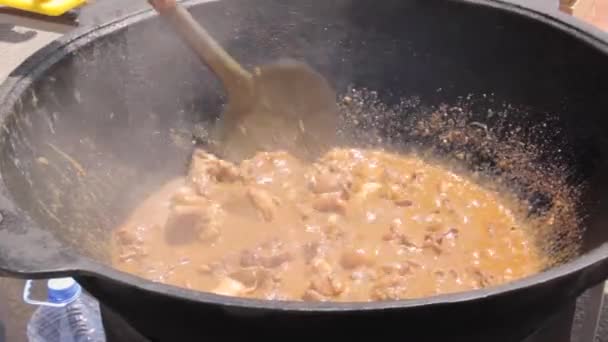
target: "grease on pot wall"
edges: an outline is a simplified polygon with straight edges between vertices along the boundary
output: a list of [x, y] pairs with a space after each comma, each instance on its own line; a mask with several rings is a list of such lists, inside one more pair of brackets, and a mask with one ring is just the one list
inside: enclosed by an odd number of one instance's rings
[[[73, 29], [73, 25], [68, 25], [56, 20], [44, 20], [40, 17], [30, 15], [6, 8], [0, 8], [0, 83], [24, 60], [40, 48]], [[0, 278], [0, 342], [26, 342], [25, 331], [27, 321], [33, 310], [32, 306], [24, 304], [21, 298], [23, 287], [23, 281], [14, 279]]]

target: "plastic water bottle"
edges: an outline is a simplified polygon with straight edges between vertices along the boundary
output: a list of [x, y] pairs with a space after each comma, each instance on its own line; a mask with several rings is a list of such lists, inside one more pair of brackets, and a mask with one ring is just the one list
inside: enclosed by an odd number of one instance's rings
[[74, 279], [70, 278], [50, 279], [47, 284], [48, 297], [46, 302], [30, 299], [31, 280], [27, 282], [24, 292], [24, 301], [39, 306], [32, 316], [27, 327], [27, 334], [29, 342], [105, 342], [105, 337], [98, 302], [92, 297], [84, 292]]

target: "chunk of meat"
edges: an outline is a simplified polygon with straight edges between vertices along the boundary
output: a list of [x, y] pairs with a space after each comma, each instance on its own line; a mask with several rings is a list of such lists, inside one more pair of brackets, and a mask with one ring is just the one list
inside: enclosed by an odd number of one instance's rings
[[440, 181], [438, 185], [438, 189], [439, 193], [444, 194], [451, 188], [455, 185], [451, 182], [447, 181]]
[[342, 192], [346, 194], [352, 184], [352, 179], [349, 174], [344, 173], [332, 172], [329, 168], [323, 167], [318, 167], [316, 172], [312, 174], [309, 179], [309, 187], [312, 192], [316, 194], [332, 193], [337, 192]]
[[248, 288], [255, 289], [263, 287], [273, 280], [273, 275], [270, 270], [260, 267], [247, 267], [231, 273], [230, 278], [237, 280]]
[[401, 220], [395, 219], [389, 226], [389, 232], [383, 235], [383, 240], [391, 242], [402, 246], [408, 249], [418, 249], [420, 248], [417, 244], [413, 242], [411, 238], [401, 231], [403, 225]]
[[443, 249], [437, 241], [430, 235], [426, 235], [425, 238], [424, 242], [422, 246], [425, 249], [427, 249], [433, 252], [434, 254], [439, 255], [443, 253]]
[[378, 272], [373, 268], [362, 268], [358, 269], [354, 269], [350, 275], [350, 279], [356, 282], [361, 282], [366, 281], [368, 282], [376, 280], [378, 277]]
[[479, 268], [475, 267], [468, 270], [468, 272], [471, 276], [477, 282], [477, 286], [480, 288], [485, 288], [492, 285], [494, 283], [495, 279], [493, 276], [487, 273], [482, 271]]
[[256, 154], [253, 158], [243, 161], [240, 166], [243, 176], [248, 180], [258, 184], [267, 184], [278, 183], [289, 179], [293, 174], [297, 174], [303, 170], [302, 164], [298, 159], [283, 151], [278, 151], [274, 152], [261, 152]]
[[179, 188], [176, 192], [171, 198], [171, 204], [174, 205], [202, 206], [206, 206], [210, 200], [198, 194], [193, 187], [189, 186], [184, 186]]
[[144, 246], [138, 245], [127, 245], [123, 246], [122, 250], [119, 256], [119, 260], [126, 263], [138, 260], [148, 255], [148, 250]]
[[169, 216], [165, 225], [165, 236], [168, 243], [175, 244], [181, 244], [190, 243], [198, 240], [204, 242], [212, 242], [218, 238], [220, 234], [220, 228], [225, 218], [225, 214], [220, 205], [215, 203], [208, 202], [205, 206], [176, 205], [172, 207]]
[[326, 239], [333, 241], [339, 240], [345, 236], [345, 230], [343, 226], [339, 223], [340, 219], [337, 214], [330, 214], [327, 219], [327, 223], [322, 226], [321, 229]]
[[381, 166], [379, 161], [375, 158], [371, 157], [364, 162], [358, 163], [354, 166], [353, 171], [353, 175], [357, 178], [364, 181], [369, 182], [381, 182], [385, 172], [385, 168]]
[[441, 230], [443, 226], [440, 224], [435, 223], [431, 224], [426, 227], [426, 231], [430, 232], [431, 233], [436, 233]]
[[343, 282], [338, 279], [334, 273], [320, 273], [312, 276], [310, 284], [309, 289], [325, 297], [336, 297], [340, 295], [345, 290], [345, 286]]
[[399, 299], [406, 298], [407, 294], [407, 280], [404, 276], [397, 274], [389, 274], [385, 276], [380, 278], [374, 285], [371, 290], [370, 296], [372, 299], [381, 301], [388, 300], [395, 300]]
[[312, 217], [314, 213], [314, 209], [308, 204], [302, 203], [297, 203], [296, 202], [295, 207], [300, 217], [303, 221], [307, 221], [308, 220]]
[[321, 158], [320, 163], [328, 167], [331, 171], [338, 172], [338, 171], [345, 172], [349, 172], [360, 163], [363, 161], [364, 157], [360, 150], [354, 149], [333, 149], [328, 152], [325, 156]]
[[279, 204], [279, 200], [268, 192], [264, 190], [252, 187], [249, 187], [247, 191], [247, 195], [249, 199], [252, 204], [260, 214], [265, 221], [272, 221], [276, 215], [276, 213]]
[[399, 185], [404, 185], [408, 183], [409, 181], [409, 175], [405, 174], [404, 174], [393, 168], [388, 167], [383, 170], [383, 174], [382, 181], [385, 183]]
[[318, 195], [313, 201], [312, 206], [315, 210], [322, 212], [335, 213], [343, 215], [346, 213], [346, 201], [343, 200], [341, 194], [336, 192], [337, 193], [327, 193]]
[[130, 262], [134, 260], [137, 257], [137, 253], [135, 251], [128, 249], [126, 250], [122, 250], [124, 251], [119, 254], [118, 259], [122, 262]]
[[331, 274], [325, 275], [314, 275], [311, 281], [309, 290], [315, 291], [323, 296], [328, 297], [337, 297], [344, 292], [346, 288], [343, 282], [338, 279], [335, 275]]
[[321, 247], [321, 243], [317, 241], [313, 242], [308, 242], [302, 245], [302, 254], [306, 263], [311, 263], [314, 258], [318, 257], [322, 254]]
[[123, 228], [116, 232], [116, 236], [119, 244], [125, 246], [129, 245], [142, 244], [143, 242], [143, 238], [138, 232], [142, 230], [136, 228], [135, 232], [129, 229]]
[[214, 175], [216, 179], [220, 182], [235, 182], [241, 179], [240, 172], [238, 168], [234, 165], [228, 162], [221, 160], [215, 167], [214, 171]]
[[361, 248], [355, 249], [346, 249], [342, 254], [340, 260], [340, 264], [346, 269], [353, 269], [366, 266], [370, 266], [374, 264], [374, 256], [365, 249]]
[[411, 194], [409, 194], [404, 185], [396, 184], [388, 184], [383, 187], [382, 191], [383, 197], [391, 201], [396, 205], [400, 207], [409, 207], [413, 205], [413, 201], [411, 199]]
[[384, 274], [389, 275], [400, 275], [402, 276], [411, 273], [411, 267], [409, 263], [391, 262], [390, 262], [382, 265], [381, 264], [381, 269]]
[[386, 241], [396, 241], [400, 239], [402, 235], [401, 230], [400, 232], [401, 227], [402, 229], [403, 223], [401, 219], [395, 219], [390, 223], [389, 227], [389, 231], [385, 234], [383, 236], [383, 240]]
[[283, 264], [288, 262], [293, 259], [293, 257], [292, 252], [288, 251], [281, 251], [271, 256], [264, 258], [262, 258], [262, 264], [264, 267], [271, 268], [275, 268], [280, 266]]
[[438, 244], [442, 246], [445, 244], [447, 244], [451, 246], [454, 246], [458, 237], [459, 233], [458, 229], [454, 228], [450, 228], [438, 238], [436, 240]]
[[193, 153], [187, 179], [194, 187], [200, 195], [206, 195], [211, 182], [234, 182], [240, 180], [241, 178], [239, 169], [232, 163], [219, 159], [213, 155], [197, 148]]
[[384, 185], [380, 183], [376, 182], [364, 182], [356, 187], [356, 191], [353, 197], [356, 201], [361, 202], [367, 201], [374, 196], [380, 196], [384, 194]]
[[409, 207], [413, 205], [413, 201], [409, 200], [411, 199], [404, 198], [400, 198], [393, 201], [397, 206], [404, 207]]
[[403, 234], [402, 233], [398, 241], [399, 244], [409, 249], [420, 249], [420, 247], [410, 239], [407, 235]]
[[207, 264], [203, 264], [199, 266], [198, 267], [198, 272], [203, 275], [210, 275], [219, 277], [220, 276], [225, 276], [227, 273], [226, 266], [223, 262], [219, 262], [215, 261], [217, 262], [212, 262]]
[[311, 279], [308, 290], [304, 295], [304, 297], [318, 294], [327, 298], [337, 297], [346, 290], [346, 285], [340, 280], [339, 280], [330, 263], [326, 260], [322, 258], [315, 258], [312, 262], [312, 269], [313, 273]]
[[159, 230], [158, 226], [146, 227], [142, 225], [137, 225], [134, 230], [133, 227], [124, 227], [117, 231], [115, 235], [120, 253], [118, 259], [122, 262], [126, 263], [134, 261], [141, 261], [141, 259], [149, 254], [147, 246], [143, 243], [145, 242], [143, 234], [146, 230]]
[[252, 251], [250, 250], [246, 250], [241, 253], [240, 261], [240, 265], [243, 267], [251, 267], [256, 266], [260, 264], [259, 260], [259, 256]]
[[219, 159], [211, 154], [208, 153], [201, 150], [196, 150], [193, 155], [190, 172], [196, 174], [206, 174], [212, 177], [219, 182], [234, 182], [241, 179], [240, 172], [237, 166], [227, 161]]
[[261, 266], [267, 268], [276, 268], [288, 262], [294, 258], [293, 250], [289, 250], [287, 245], [278, 240], [273, 240], [264, 244], [263, 244], [252, 250], [246, 250], [241, 253], [240, 260], [240, 265], [244, 267]]
[[322, 294], [315, 290], [311, 289], [307, 289], [303, 295], [301, 300], [308, 301], [313, 301], [322, 302], [327, 301], [330, 299], [327, 297], [322, 295]]
[[318, 257], [313, 259], [311, 263], [313, 271], [317, 274], [329, 274], [333, 273], [333, 269], [330, 263], [325, 259], [321, 257]]
[[210, 291], [216, 294], [228, 296], [242, 296], [253, 291], [255, 289], [248, 288], [242, 283], [230, 277], [223, 277], [220, 281], [218, 285]]

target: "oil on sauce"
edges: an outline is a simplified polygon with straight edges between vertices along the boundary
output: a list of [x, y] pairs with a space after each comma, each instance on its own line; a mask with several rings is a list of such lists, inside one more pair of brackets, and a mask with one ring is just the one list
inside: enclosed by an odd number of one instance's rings
[[500, 284], [538, 272], [544, 267], [543, 257], [535, 245], [525, 221], [519, 220], [514, 213], [515, 209], [505, 197], [456, 174], [412, 156], [403, 156], [375, 150], [334, 149], [313, 164], [306, 164], [283, 152], [260, 153], [236, 166], [199, 150], [195, 152], [187, 177], [170, 182], [140, 205], [123, 225], [115, 230], [113, 242], [113, 265], [119, 269], [153, 281], [225, 295], [280, 300], [337, 301], [366, 301], [414, 298], [477, 289]]

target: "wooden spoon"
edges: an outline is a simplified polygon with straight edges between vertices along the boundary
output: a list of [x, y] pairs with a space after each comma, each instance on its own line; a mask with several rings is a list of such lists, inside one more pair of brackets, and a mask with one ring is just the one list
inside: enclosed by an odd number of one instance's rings
[[218, 152], [224, 158], [235, 161], [252, 156], [255, 152], [285, 150], [297, 156], [312, 160], [336, 142], [338, 111], [335, 92], [329, 84], [320, 74], [304, 63], [286, 59], [267, 65], [256, 67], [252, 73], [246, 70], [225, 51], [191, 15], [186, 9], [174, 0], [149, 0], [150, 4], [171, 24], [174, 29], [207, 66], [214, 72], [221, 81], [228, 95], [228, 103], [217, 132], [217, 144]]

